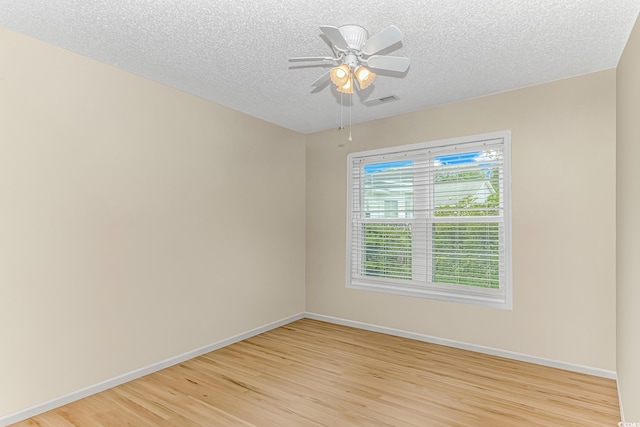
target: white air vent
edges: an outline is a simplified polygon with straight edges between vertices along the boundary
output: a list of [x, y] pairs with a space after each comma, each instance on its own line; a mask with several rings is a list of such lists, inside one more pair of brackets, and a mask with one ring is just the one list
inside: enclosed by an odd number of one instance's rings
[[379, 102], [384, 103], [390, 102], [398, 100], [398, 99], [395, 95], [391, 95], [389, 96], [383, 97], [378, 99]]
[[388, 95], [390, 96], [387, 96], [376, 99], [365, 101], [362, 102], [363, 105], [368, 106], [374, 106], [400, 100], [397, 96], [393, 95]]

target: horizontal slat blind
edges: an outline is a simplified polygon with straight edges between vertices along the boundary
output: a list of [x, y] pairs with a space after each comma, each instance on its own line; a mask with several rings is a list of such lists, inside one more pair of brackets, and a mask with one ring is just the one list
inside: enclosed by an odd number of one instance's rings
[[419, 149], [384, 155], [353, 156], [350, 165], [350, 250], [352, 279], [375, 283], [406, 286], [443, 288], [462, 293], [467, 289], [477, 293], [500, 294], [505, 277], [505, 237], [504, 162], [503, 139], [468, 144]]

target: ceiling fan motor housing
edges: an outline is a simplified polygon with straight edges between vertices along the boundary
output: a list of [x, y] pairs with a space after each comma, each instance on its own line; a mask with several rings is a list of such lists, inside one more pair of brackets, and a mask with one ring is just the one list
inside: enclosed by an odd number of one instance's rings
[[364, 28], [360, 26], [356, 25], [345, 25], [338, 28], [341, 34], [342, 34], [350, 49], [357, 51], [361, 51], [360, 50], [363, 44], [367, 41], [368, 37], [368, 31]]
[[352, 53], [349, 53], [344, 56], [343, 60], [342, 60], [344, 64], [346, 64], [353, 70], [358, 67], [360, 63], [358, 58], [356, 54]]

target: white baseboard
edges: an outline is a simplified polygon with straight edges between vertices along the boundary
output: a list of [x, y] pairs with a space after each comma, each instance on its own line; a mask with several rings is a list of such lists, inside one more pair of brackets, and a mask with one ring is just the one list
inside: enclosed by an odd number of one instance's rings
[[170, 358], [99, 383], [37, 405], [0, 417], [0, 426], [7, 426], [86, 397], [103, 391], [188, 360], [254, 336], [287, 324], [305, 317], [303, 312], [295, 315], [273, 322], [205, 346]]
[[[176, 356], [79, 390], [43, 403], [0, 417], [0, 426], [4, 427], [111, 388], [221, 348], [287, 324], [306, 317], [312, 319], [411, 339], [503, 357], [576, 372], [617, 380], [616, 372], [564, 362], [483, 346], [411, 332], [309, 312], [305, 312], [288, 317], [211, 344]], [[620, 408], [622, 420], [624, 421], [622, 406], [622, 401], [620, 400]], [[620, 391], [618, 383], [618, 395], [620, 399]]]
[[616, 379], [616, 372], [608, 370], [580, 365], [579, 365], [525, 354], [478, 345], [447, 339], [411, 332], [355, 321], [307, 312], [304, 317], [312, 319], [358, 328], [421, 341], [487, 354], [556, 368], [576, 372], [612, 379]]

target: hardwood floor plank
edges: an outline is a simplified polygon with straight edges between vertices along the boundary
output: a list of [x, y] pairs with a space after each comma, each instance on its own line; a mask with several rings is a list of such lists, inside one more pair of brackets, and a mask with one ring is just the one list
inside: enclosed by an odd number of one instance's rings
[[470, 426], [592, 426], [617, 425], [619, 416], [616, 381], [537, 365], [308, 319], [303, 319], [281, 327], [16, 424], [17, 427], [122, 426], [287, 426]]

